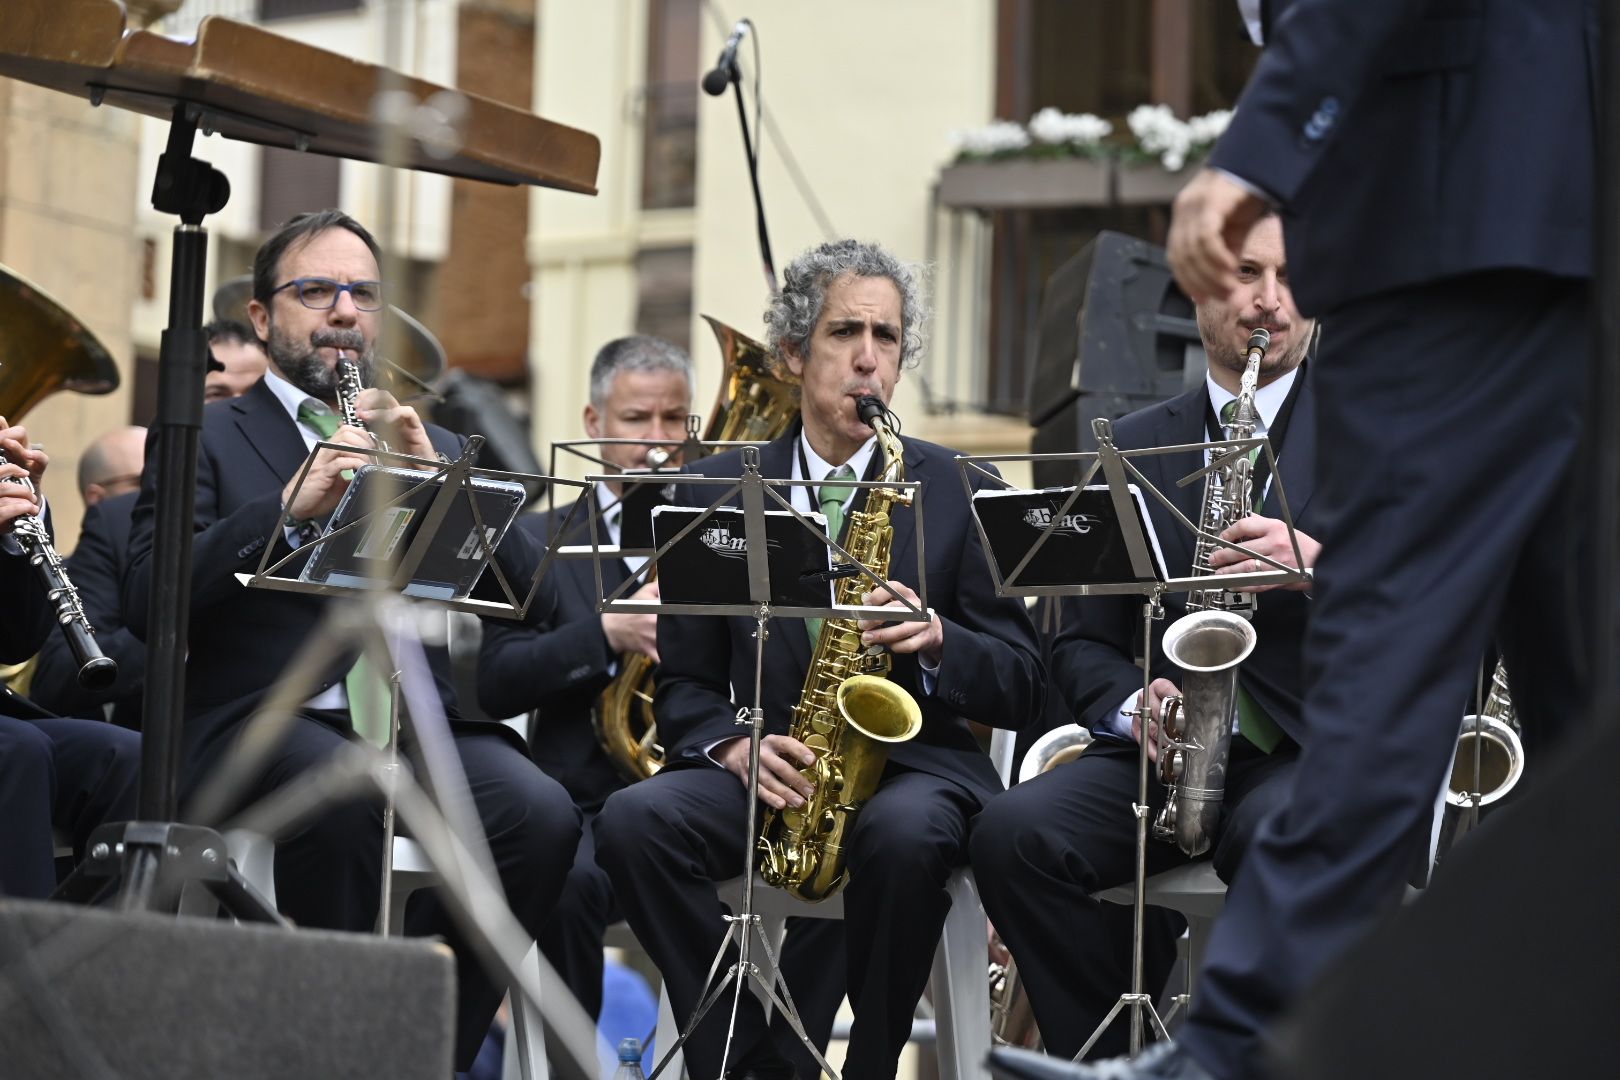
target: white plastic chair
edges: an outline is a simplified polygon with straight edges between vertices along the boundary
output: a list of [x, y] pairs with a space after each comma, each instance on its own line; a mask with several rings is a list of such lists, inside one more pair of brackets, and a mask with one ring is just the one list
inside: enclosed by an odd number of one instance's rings
[[[970, 868], [962, 867], [952, 872], [945, 887], [951, 901], [931, 970], [939, 1080], [989, 1080], [984, 1063], [991, 1047], [988, 975], [988, 925]], [[781, 950], [787, 917], [843, 918], [841, 895], [814, 905], [767, 886], [756, 873], [754, 890], [755, 910], [777, 956]], [[661, 991], [657, 1040], [660, 1055], [678, 1038], [679, 1030], [666, 990]], [[1010, 772], [1014, 733], [997, 729], [992, 736], [990, 755], [1004, 781]], [[741, 907], [742, 878], [720, 882], [716, 888], [722, 900], [735, 911]], [[668, 1076], [683, 1076], [684, 1062], [680, 1054], [670, 1061]], [[767, 957], [755, 956], [766, 979], [775, 978]], [[756, 991], [769, 1014], [772, 1004]]]

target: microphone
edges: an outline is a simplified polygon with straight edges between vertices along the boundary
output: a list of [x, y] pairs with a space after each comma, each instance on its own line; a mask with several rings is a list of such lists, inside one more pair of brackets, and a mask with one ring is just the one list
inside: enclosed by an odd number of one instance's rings
[[736, 71], [736, 55], [743, 40], [751, 27], [750, 21], [745, 18], [736, 23], [727, 39], [716, 66], [703, 77], [701, 84], [704, 91], [711, 96], [723, 95], [727, 86], [732, 80]]

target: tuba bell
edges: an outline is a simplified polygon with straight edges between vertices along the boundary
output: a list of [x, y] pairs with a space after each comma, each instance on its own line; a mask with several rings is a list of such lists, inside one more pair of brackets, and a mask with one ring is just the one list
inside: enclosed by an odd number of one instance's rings
[[[798, 414], [797, 387], [773, 369], [763, 345], [710, 316], [704, 316], [718, 338], [724, 366], [721, 384], [703, 440], [709, 442], [767, 442], [782, 435]], [[664, 751], [658, 740], [653, 708], [655, 666], [650, 657], [639, 653], [624, 658], [620, 672], [601, 693], [592, 714], [593, 727], [603, 748], [625, 779], [633, 781], [649, 777], [663, 765]]]

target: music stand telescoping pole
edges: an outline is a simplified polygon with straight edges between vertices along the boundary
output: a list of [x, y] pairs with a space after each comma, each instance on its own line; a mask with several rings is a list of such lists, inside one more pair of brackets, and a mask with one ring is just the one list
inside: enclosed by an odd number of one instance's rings
[[[764, 732], [763, 681], [764, 651], [772, 618], [860, 619], [872, 617], [872, 608], [831, 604], [773, 603], [773, 574], [780, 581], [791, 568], [773, 567], [767, 547], [767, 502], [773, 502], [827, 550], [903, 605], [883, 610], [883, 618], [892, 621], [925, 621], [930, 618], [922, 569], [924, 565], [920, 482], [910, 481], [850, 481], [853, 488], [897, 487], [911, 490], [916, 523], [920, 602], [913, 605], [860, 563], [808, 516], [797, 510], [775, 487], [816, 487], [815, 480], [765, 480], [759, 472], [758, 447], [746, 446], [741, 451], [743, 473], [735, 478], [682, 475], [682, 484], [724, 488], [714, 501], [649, 553], [648, 561], [611, 592], [603, 587], [602, 558], [618, 557], [620, 552], [600, 545], [595, 516], [588, 518], [593, 562], [602, 612], [629, 614], [677, 614], [751, 617], [755, 623], [753, 704], [737, 711], [737, 723], [746, 727], [750, 745], [741, 908], [725, 918], [728, 927], [704, 981], [706, 990], [672, 1047], [667, 1047], [648, 1080], [656, 1080], [729, 987], [734, 991], [722, 1064], [722, 1076], [727, 1066], [742, 994], [749, 979], [775, 1006], [827, 1076], [838, 1077], [806, 1033], [770, 942], [754, 909], [754, 855], [757, 843], [760, 750]], [[718, 602], [672, 602], [624, 599], [639, 588], [666, 553], [714, 519], [730, 500], [741, 495], [743, 542], [747, 566], [747, 597], [722, 597]], [[667, 483], [667, 476], [621, 475], [587, 477], [589, 482]], [[763, 951], [773, 976], [767, 980], [751, 957], [756, 945]], [[737, 958], [720, 974], [732, 941], [737, 944]], [[668, 567], [662, 572], [666, 587], [670, 580]]]
[[168, 143], [158, 162], [152, 197], [155, 210], [180, 216], [174, 229], [168, 324], [161, 337], [156, 449], [159, 471], [155, 510], [143, 712], [144, 720], [137, 820], [99, 831], [85, 864], [58, 891], [65, 899], [92, 900], [115, 879], [119, 881], [118, 905], [122, 910], [169, 909], [178, 901], [180, 879], [200, 879], [234, 916], [255, 921], [280, 922], [280, 918], [225, 860], [223, 840], [213, 830], [176, 823], [197, 462], [202, 416], [207, 339], [202, 331], [208, 236], [200, 222], [225, 207], [230, 189], [224, 174], [191, 156], [201, 114], [199, 106], [177, 100], [171, 113]]
[[[998, 596], [1034, 596], [1140, 595], [1142, 599], [1142, 689], [1135, 715], [1145, 736], [1138, 742], [1138, 789], [1131, 808], [1135, 826], [1131, 983], [1073, 1059], [1079, 1062], [1120, 1015], [1129, 1009], [1131, 1056], [1140, 1052], [1145, 1040], [1145, 1020], [1161, 1039], [1170, 1036], [1145, 986], [1144, 949], [1147, 856], [1149, 835], [1149, 758], [1147, 733], [1151, 724], [1152, 625], [1164, 616], [1163, 596], [1210, 586], [1209, 576], [1171, 577], [1166, 573], [1146, 510], [1146, 495], [1158, 500], [1179, 524], [1201, 539], [1247, 555], [1270, 569], [1220, 577], [1228, 588], [1297, 582], [1308, 579], [1308, 571], [1296, 569], [1241, 544], [1226, 541], [1188, 520], [1141, 472], [1131, 459], [1170, 453], [1216, 452], [1214, 460], [1178, 481], [1184, 487], [1220, 467], [1234, 454], [1246, 454], [1256, 446], [1268, 457], [1281, 513], [1298, 566], [1303, 560], [1273, 452], [1265, 438], [1123, 450], [1115, 447], [1111, 422], [1100, 418], [1092, 423], [1098, 449], [1094, 452], [957, 458]], [[982, 465], [992, 461], [1075, 463], [1079, 480], [1045, 516], [1034, 539], [1002, 553], [983, 523], [970, 472], [1006, 487], [1012, 486]], [[1071, 581], [1024, 585], [1022, 578], [1043, 548], [1071, 523], [1082, 493], [1100, 471], [1105, 482], [1111, 514], [1089, 524], [1114, 529], [1113, 544], [1094, 544], [1100, 569], [1106, 556], [1123, 550], [1129, 562], [1129, 580], [1099, 576], [1090, 565], [1073, 564]]]

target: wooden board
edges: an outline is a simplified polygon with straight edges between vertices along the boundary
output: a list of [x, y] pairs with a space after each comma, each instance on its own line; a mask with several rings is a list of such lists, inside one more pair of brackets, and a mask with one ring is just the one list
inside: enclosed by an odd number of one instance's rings
[[[123, 7], [114, 0], [4, 0], [0, 10], [0, 74], [151, 116], [169, 117], [179, 102], [198, 109], [201, 127], [229, 138], [358, 160], [381, 161], [376, 132], [371, 123], [372, 102], [382, 80], [390, 77], [420, 103], [447, 88], [286, 38], [257, 27], [218, 17], [202, 19], [195, 41], [178, 41], [144, 30], [126, 32]], [[439, 157], [413, 139], [404, 139], [398, 167], [508, 184], [530, 184], [594, 195], [601, 145], [594, 135], [474, 94], [459, 92], [468, 104], [460, 149]]]

